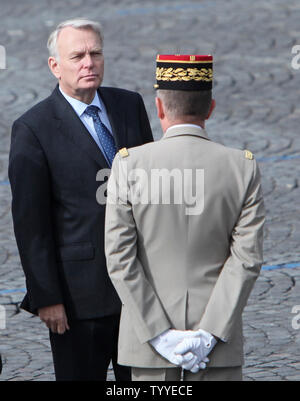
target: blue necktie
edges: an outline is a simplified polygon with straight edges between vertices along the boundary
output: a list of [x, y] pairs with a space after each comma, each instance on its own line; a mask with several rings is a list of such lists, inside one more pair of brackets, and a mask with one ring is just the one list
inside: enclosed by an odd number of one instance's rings
[[98, 137], [103, 149], [105, 153], [106, 158], [108, 159], [110, 166], [111, 166], [117, 150], [115, 145], [114, 140], [108, 129], [106, 127], [102, 122], [100, 118], [98, 113], [99, 109], [97, 106], [91, 105], [93, 106], [88, 106], [85, 111], [85, 113], [89, 116], [93, 118], [94, 126]]

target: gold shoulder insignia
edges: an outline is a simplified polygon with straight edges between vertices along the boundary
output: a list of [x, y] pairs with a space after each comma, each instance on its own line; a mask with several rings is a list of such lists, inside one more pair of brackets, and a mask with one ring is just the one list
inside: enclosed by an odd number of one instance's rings
[[248, 150], [243, 151], [245, 152], [245, 157], [246, 159], [250, 159], [250, 160], [254, 159], [254, 156], [252, 152]]
[[124, 158], [125, 157], [129, 156], [129, 155], [128, 151], [126, 147], [123, 148], [119, 150], [120, 156]]

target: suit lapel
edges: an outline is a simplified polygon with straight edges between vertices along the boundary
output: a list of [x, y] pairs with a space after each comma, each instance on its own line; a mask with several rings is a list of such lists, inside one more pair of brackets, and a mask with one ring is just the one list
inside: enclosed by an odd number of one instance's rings
[[101, 87], [98, 89], [98, 93], [105, 105], [107, 113], [112, 129], [112, 133], [114, 137], [116, 145], [118, 150], [126, 146], [127, 141], [126, 117], [124, 112], [123, 107], [119, 107], [119, 102], [117, 97], [111, 89], [105, 87]]
[[105, 168], [109, 168], [105, 158], [102, 153], [98, 146], [80, 119], [71, 106], [63, 96], [60, 92], [57, 85], [52, 95], [52, 100], [54, 105], [55, 113], [55, 117], [57, 120], [57, 126], [59, 130], [62, 134], [66, 136], [82, 150], [86, 152], [100, 167]]

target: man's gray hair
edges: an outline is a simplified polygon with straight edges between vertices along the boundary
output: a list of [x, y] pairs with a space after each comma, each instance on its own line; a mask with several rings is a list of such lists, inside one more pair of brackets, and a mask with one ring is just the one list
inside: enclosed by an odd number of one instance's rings
[[78, 18], [76, 19], [67, 20], [59, 24], [56, 28], [50, 35], [48, 39], [47, 46], [50, 56], [54, 57], [57, 59], [59, 58], [57, 46], [57, 41], [59, 34], [61, 30], [67, 27], [72, 27], [76, 29], [90, 29], [99, 35], [100, 40], [103, 47], [103, 37], [102, 28], [101, 24], [95, 21], [90, 20], [83, 18]]
[[207, 116], [211, 105], [212, 95], [212, 90], [202, 91], [194, 91], [172, 90], [163, 90], [157, 90], [157, 95], [162, 101], [165, 107], [167, 114], [173, 119], [180, 117], [184, 117], [189, 116], [198, 117], [204, 120]]

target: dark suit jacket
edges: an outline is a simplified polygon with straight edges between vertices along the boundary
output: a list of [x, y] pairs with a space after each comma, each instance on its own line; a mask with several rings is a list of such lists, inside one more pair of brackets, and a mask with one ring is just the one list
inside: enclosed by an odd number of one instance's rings
[[[108, 276], [104, 251], [104, 229], [105, 205], [100, 205], [96, 199], [96, 193], [103, 182], [96, 181], [96, 174], [100, 169], [109, 168], [105, 159], [95, 142], [73, 109], [60, 92], [58, 86], [49, 97], [32, 108], [14, 122], [12, 130], [11, 147], [9, 161], [9, 176], [12, 192], [12, 212], [16, 239], [26, 279], [27, 293], [21, 305], [23, 309], [36, 314], [38, 308], [62, 303], [66, 306], [68, 318], [83, 319], [100, 317], [120, 313], [120, 300]], [[136, 146], [153, 140], [150, 126], [142, 98], [138, 93], [120, 89], [101, 87], [98, 91], [105, 104], [115, 139], [118, 148]]]

